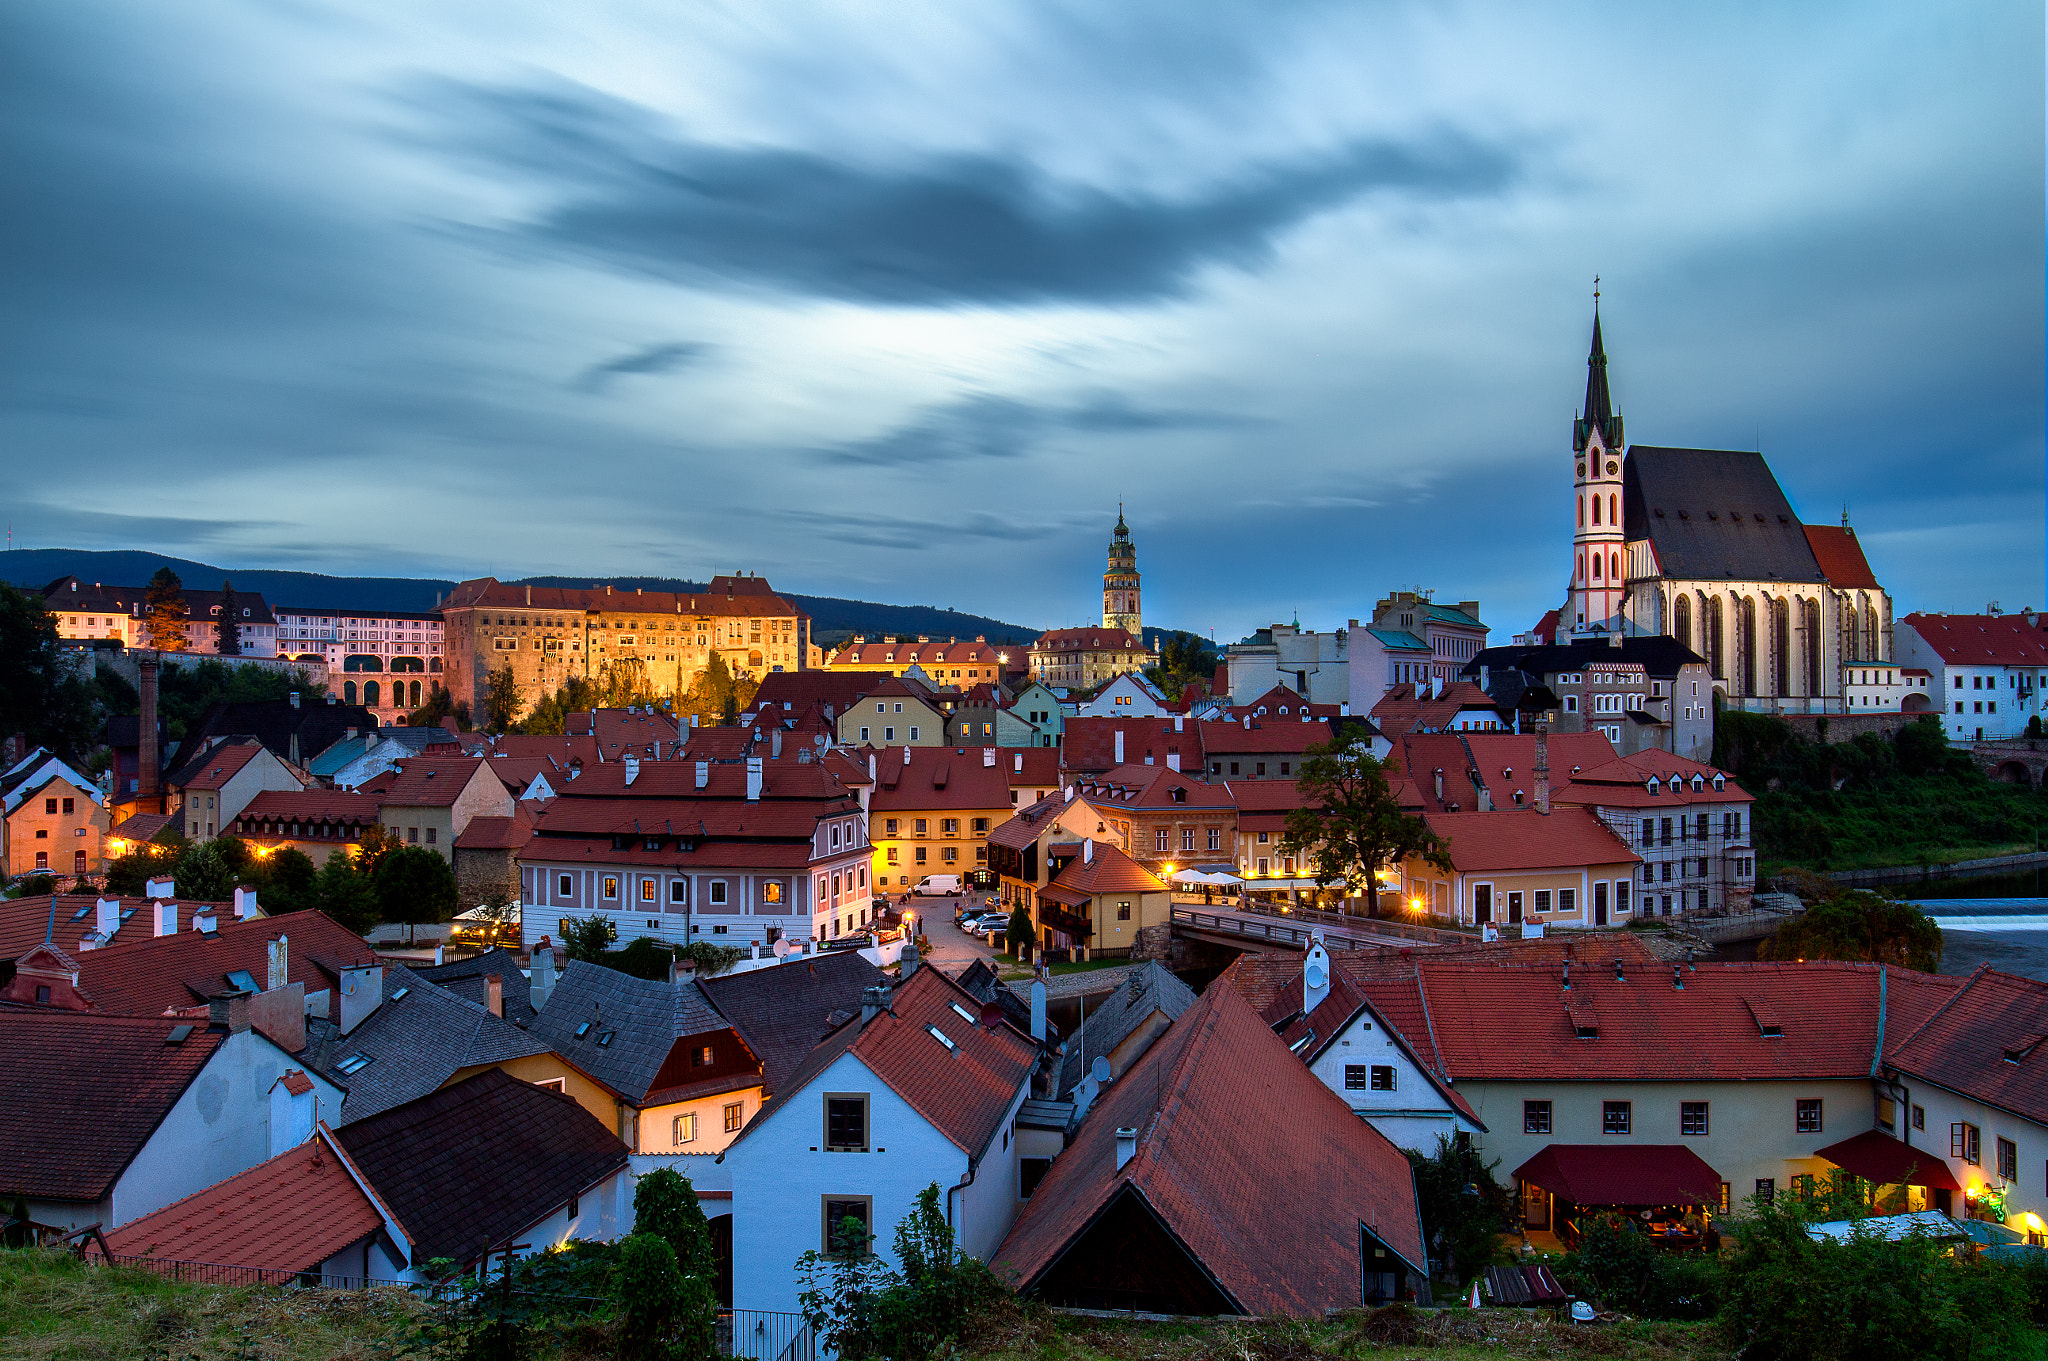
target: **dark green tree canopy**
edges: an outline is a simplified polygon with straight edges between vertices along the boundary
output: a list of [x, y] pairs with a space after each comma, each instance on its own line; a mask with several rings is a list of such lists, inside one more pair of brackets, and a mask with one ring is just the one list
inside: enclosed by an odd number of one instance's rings
[[1448, 873], [1452, 869], [1447, 842], [1432, 832], [1422, 818], [1402, 812], [1386, 776], [1387, 766], [1372, 755], [1368, 736], [1354, 725], [1328, 743], [1311, 746], [1304, 755], [1296, 782], [1305, 806], [1288, 813], [1282, 852], [1309, 857], [1318, 883], [1342, 885], [1367, 897], [1374, 915], [1378, 915], [1377, 869], [1415, 856]]
[[373, 874], [381, 919], [411, 925], [442, 923], [452, 919], [458, 902], [458, 890], [451, 866], [436, 851], [409, 845], [385, 855]]
[[187, 650], [188, 642], [185, 630], [186, 610], [182, 581], [167, 565], [156, 572], [148, 585], [144, 603], [143, 640], [148, 647], [161, 651], [179, 652]]
[[239, 622], [240, 606], [231, 581], [224, 579], [220, 593], [219, 610], [215, 625], [216, 651], [222, 656], [239, 656], [242, 652], [241, 627]]
[[0, 583], [0, 734], [24, 733], [30, 742], [75, 760], [99, 742], [97, 710], [92, 685], [67, 671], [53, 616], [44, 609], [40, 600]]

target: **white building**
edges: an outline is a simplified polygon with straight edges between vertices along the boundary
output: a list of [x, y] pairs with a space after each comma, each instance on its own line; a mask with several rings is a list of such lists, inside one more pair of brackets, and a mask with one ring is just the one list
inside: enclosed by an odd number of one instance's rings
[[1085, 702], [1066, 702], [1062, 707], [1067, 717], [1162, 717], [1172, 712], [1161, 693], [1139, 674], [1127, 672], [1116, 677]]
[[360, 704], [377, 712], [382, 721], [421, 705], [442, 680], [443, 624], [438, 613], [356, 611], [282, 606], [276, 612], [276, 652], [306, 662], [325, 662], [333, 678], [329, 687], [347, 704]]
[[1024, 1201], [1015, 1128], [1039, 1056], [1035, 1044], [935, 968], [921, 968], [890, 994], [879, 989], [858, 1015], [831, 1031], [719, 1159], [731, 1173], [733, 1216], [733, 1304], [737, 1309], [788, 1312], [798, 1310], [797, 1260], [806, 1252], [833, 1253], [841, 1222], [850, 1216], [865, 1225], [875, 1253], [893, 1266], [893, 1228], [914, 1209], [918, 1193], [934, 1183], [960, 1250], [985, 1260], [997, 1249]]
[[1926, 704], [1916, 704], [1909, 695], [1903, 706], [1909, 711], [1940, 712], [1951, 741], [1978, 741], [2023, 736], [2030, 719], [2045, 712], [2043, 682], [2048, 679], [2048, 628], [2041, 614], [2029, 611], [2016, 614], [1989, 613], [1980, 615], [1912, 614], [1900, 621], [1895, 633], [1897, 654], [1902, 664], [1927, 671]]
[[1352, 632], [1343, 628], [1329, 633], [1301, 629], [1298, 620], [1291, 624], [1276, 624], [1256, 631], [1247, 641], [1231, 645], [1225, 649], [1229, 694], [1235, 703], [1243, 703], [1279, 686], [1319, 704], [1342, 704], [1352, 700], [1350, 645]]

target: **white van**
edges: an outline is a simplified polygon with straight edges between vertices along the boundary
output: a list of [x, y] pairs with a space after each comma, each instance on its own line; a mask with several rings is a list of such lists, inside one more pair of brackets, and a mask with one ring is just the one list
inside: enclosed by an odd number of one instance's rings
[[914, 887], [912, 893], [918, 896], [947, 896], [956, 895], [961, 892], [962, 880], [958, 874], [942, 874], [923, 877]]

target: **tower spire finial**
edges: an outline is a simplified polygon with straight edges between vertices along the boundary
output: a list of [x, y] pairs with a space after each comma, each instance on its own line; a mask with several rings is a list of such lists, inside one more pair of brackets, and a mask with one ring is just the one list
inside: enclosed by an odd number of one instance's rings
[[1614, 414], [1609, 387], [1599, 306], [1599, 277], [1595, 276], [1595, 313], [1588, 359], [1588, 377], [1582, 416], [1575, 423], [1574, 450], [1583, 451], [1596, 432], [1605, 447], [1611, 450], [1618, 448], [1622, 442], [1620, 422]]

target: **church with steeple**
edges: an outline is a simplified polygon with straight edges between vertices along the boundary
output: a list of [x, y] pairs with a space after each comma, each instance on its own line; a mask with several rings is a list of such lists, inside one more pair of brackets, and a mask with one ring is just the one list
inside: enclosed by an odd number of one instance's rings
[[1857, 669], [1892, 663], [1892, 601], [1875, 578], [1852, 527], [1803, 523], [1760, 452], [1624, 444], [1622, 416], [1615, 410], [1596, 294], [1584, 405], [1572, 423], [1573, 538], [1568, 593], [1553, 621], [1538, 629], [1558, 643], [1661, 635], [1675, 639], [1707, 661], [1712, 694], [1667, 696], [1677, 717], [1704, 717], [1714, 704], [1766, 712], [1838, 713]]

